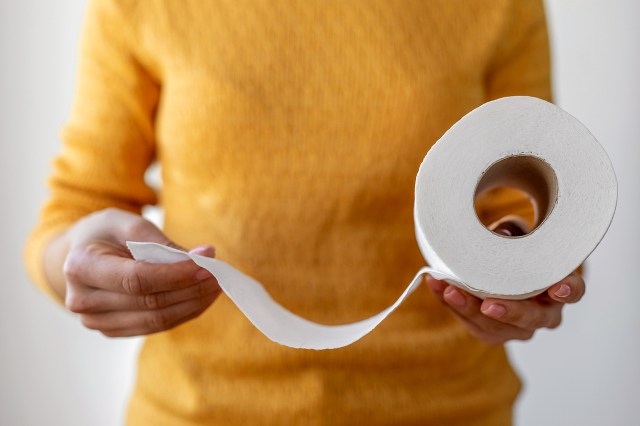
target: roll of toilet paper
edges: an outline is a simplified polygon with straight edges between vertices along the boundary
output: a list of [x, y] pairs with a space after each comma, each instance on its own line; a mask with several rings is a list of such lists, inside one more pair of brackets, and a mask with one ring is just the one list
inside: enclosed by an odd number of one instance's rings
[[[419, 270], [407, 288], [391, 306], [373, 317], [350, 324], [331, 326], [314, 323], [292, 313], [274, 301], [261, 284], [223, 261], [181, 251], [154, 243], [127, 242], [129, 249], [136, 260], [159, 263], [177, 262], [190, 259], [213, 274], [224, 292], [259, 330], [273, 341], [290, 347], [312, 349], [330, 349], [349, 345], [369, 333], [394, 310], [418, 287], [427, 273], [456, 285], [480, 297], [492, 296], [515, 299], [525, 298], [540, 293], [578, 267], [600, 242], [613, 218], [617, 196], [617, 185], [612, 166], [605, 152], [588, 130], [575, 118], [552, 104], [531, 97], [509, 97], [490, 102], [469, 113], [444, 134], [428, 153], [417, 173], [414, 216], [417, 241], [424, 257], [430, 266]], [[496, 234], [482, 224], [475, 213], [474, 199], [478, 194], [496, 187], [513, 187], [529, 195], [535, 208], [534, 228], [524, 236], [510, 237]]]
[[[509, 97], [490, 102], [469, 113], [444, 134], [425, 157], [417, 176], [414, 214], [418, 244], [425, 258], [431, 267], [450, 276], [448, 280], [480, 297], [499, 296], [503, 298], [520, 299], [540, 293], [578, 267], [601, 241], [613, 218], [617, 197], [617, 183], [611, 162], [603, 149], [586, 127], [569, 114], [556, 106], [540, 99], [528, 97]], [[526, 235], [519, 237], [507, 237], [490, 232], [479, 220], [474, 210], [474, 199], [477, 194], [496, 187], [513, 187], [529, 194], [535, 207], [536, 227]]]

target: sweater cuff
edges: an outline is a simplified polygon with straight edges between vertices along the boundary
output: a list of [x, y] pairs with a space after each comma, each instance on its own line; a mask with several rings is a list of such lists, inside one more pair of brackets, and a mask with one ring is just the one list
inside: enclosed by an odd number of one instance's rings
[[64, 231], [69, 226], [65, 224], [60, 224], [44, 230], [35, 232], [30, 235], [26, 242], [23, 253], [23, 258], [26, 270], [29, 277], [36, 287], [60, 305], [64, 305], [64, 301], [56, 291], [51, 286], [47, 278], [44, 267], [44, 257], [45, 251], [50, 241]]

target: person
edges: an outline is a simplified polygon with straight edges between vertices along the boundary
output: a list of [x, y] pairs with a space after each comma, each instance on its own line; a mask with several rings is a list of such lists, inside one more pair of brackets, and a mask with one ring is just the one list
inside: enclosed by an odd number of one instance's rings
[[[295, 350], [268, 341], [222, 293], [214, 277], [190, 261], [163, 266], [134, 261], [125, 247], [125, 240], [158, 242], [221, 258], [260, 281], [279, 303], [305, 318], [330, 325], [363, 319], [390, 305], [423, 262], [415, 241], [412, 216], [414, 180], [421, 160], [438, 137], [465, 113], [487, 101], [509, 95], [528, 95], [550, 100], [549, 52], [543, 5], [540, 0], [414, 1], [184, 1], [90, 0], [83, 32], [77, 94], [49, 184], [52, 193], [26, 246], [27, 269], [39, 287], [77, 314], [83, 325], [110, 337], [147, 335], [139, 360], [137, 382], [126, 417], [130, 425], [389, 424], [509, 425], [520, 385], [501, 344], [512, 339], [530, 339], [537, 329], [559, 325], [563, 306], [581, 299], [585, 282], [575, 272], [540, 296], [522, 301], [479, 298], [431, 278], [370, 335], [345, 348], [325, 351]], [[529, 218], [532, 206], [522, 198], [497, 190], [478, 199], [478, 216], [489, 224], [509, 213]], [[161, 203], [165, 213], [162, 231], [140, 215], [143, 206]], [[156, 192], [145, 181], [145, 172], [155, 160], [162, 166], [162, 189]]]

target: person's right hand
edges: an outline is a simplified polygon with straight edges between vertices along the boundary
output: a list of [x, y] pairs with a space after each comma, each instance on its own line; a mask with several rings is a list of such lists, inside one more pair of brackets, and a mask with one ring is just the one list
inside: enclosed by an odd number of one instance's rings
[[[154, 242], [176, 247], [158, 228], [140, 216], [116, 209], [108, 209], [87, 216], [76, 223], [68, 232], [69, 250], [65, 260], [63, 270], [66, 283], [65, 303], [69, 310], [78, 314], [84, 326], [97, 330], [108, 337], [118, 337], [144, 335], [169, 329], [199, 316], [211, 305], [221, 291], [215, 278], [206, 270], [189, 261], [171, 264], [152, 264], [133, 260], [125, 244], [125, 240]], [[201, 246], [190, 252], [213, 257], [215, 253], [212, 246]]]

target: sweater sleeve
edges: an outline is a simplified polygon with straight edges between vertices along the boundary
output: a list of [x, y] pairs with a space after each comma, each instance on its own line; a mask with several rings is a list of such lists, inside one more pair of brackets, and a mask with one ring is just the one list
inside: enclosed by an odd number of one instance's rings
[[76, 93], [69, 119], [62, 132], [62, 150], [53, 162], [53, 170], [48, 181], [50, 195], [43, 207], [37, 224], [26, 242], [24, 257], [27, 271], [33, 281], [46, 293], [54, 295], [45, 278], [43, 267], [43, 254], [49, 240], [82, 217], [92, 212], [110, 207], [115, 207], [139, 213], [143, 205], [156, 203], [156, 197], [152, 189], [145, 184], [144, 174], [154, 157], [154, 138], [153, 117], [159, 95], [159, 86], [146, 71], [136, 51], [136, 39], [133, 26], [124, 18], [128, 15], [115, 0], [92, 0], [89, 4], [81, 37], [79, 64]]
[[[542, 0], [512, 0], [506, 4], [509, 9], [496, 42], [493, 57], [487, 68], [485, 75], [485, 102], [507, 96], [527, 95], [551, 101], [551, 77], [549, 44], [544, 6]], [[476, 200], [476, 209], [480, 220], [486, 225], [494, 222], [508, 214], [520, 215], [530, 223], [533, 223], [533, 209], [528, 197], [516, 191], [499, 189], [494, 189], [478, 196]]]

